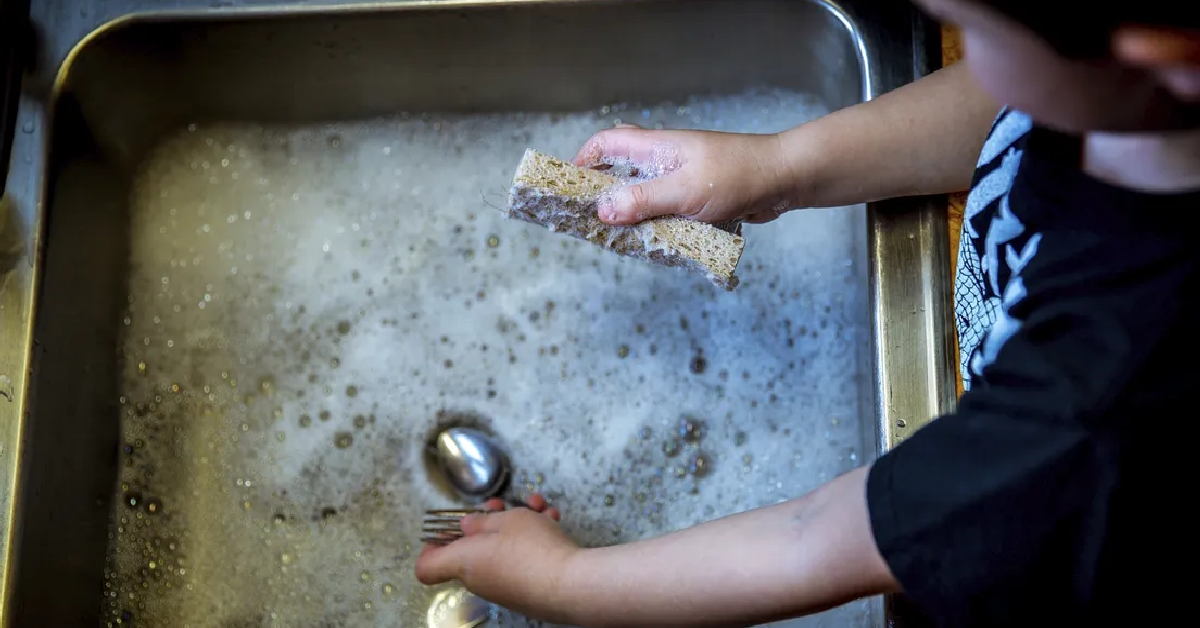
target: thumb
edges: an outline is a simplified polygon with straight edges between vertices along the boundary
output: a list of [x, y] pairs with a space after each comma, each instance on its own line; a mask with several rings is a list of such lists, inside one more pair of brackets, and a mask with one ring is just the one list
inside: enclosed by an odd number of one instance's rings
[[462, 518], [460, 525], [465, 537], [441, 546], [428, 544], [423, 547], [415, 566], [416, 575], [419, 581], [426, 585], [440, 584], [453, 579], [461, 579], [466, 562], [474, 552], [478, 552], [490, 534], [496, 531], [496, 517], [482, 514], [471, 514]]
[[444, 583], [458, 578], [463, 570], [463, 545], [467, 545], [468, 539], [462, 539], [443, 546], [429, 545], [424, 545], [415, 565], [415, 575], [421, 583], [428, 586]]
[[616, 189], [601, 198], [597, 209], [601, 220], [611, 224], [632, 224], [659, 216], [684, 213], [684, 206], [687, 200], [687, 191], [679, 178], [668, 175], [664, 178], [625, 186]]

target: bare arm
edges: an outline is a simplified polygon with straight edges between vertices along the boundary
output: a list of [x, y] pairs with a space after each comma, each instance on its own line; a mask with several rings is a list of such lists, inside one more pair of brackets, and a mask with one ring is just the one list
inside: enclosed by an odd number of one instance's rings
[[786, 171], [792, 181], [803, 182], [803, 188], [794, 195], [809, 207], [839, 206], [902, 196], [949, 193], [967, 189], [982, 145], [1000, 107], [974, 80], [964, 63], [957, 63], [867, 102], [850, 107], [779, 134]]
[[581, 551], [571, 560], [560, 584], [564, 605], [577, 625], [588, 627], [711, 627], [744, 626], [816, 612], [868, 595], [898, 591], [898, 586], [876, 549], [868, 518], [865, 489], [868, 468], [860, 468], [836, 479], [802, 498], [721, 519], [644, 542]]

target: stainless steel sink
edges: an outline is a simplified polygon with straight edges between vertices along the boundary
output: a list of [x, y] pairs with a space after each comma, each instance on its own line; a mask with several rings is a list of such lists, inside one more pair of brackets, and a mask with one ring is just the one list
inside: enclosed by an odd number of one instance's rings
[[[425, 608], [454, 588], [424, 591], [410, 577], [420, 509], [453, 502], [421, 464], [421, 439], [441, 424], [482, 424], [510, 446], [517, 466], [516, 492], [545, 491], [564, 506], [570, 532], [591, 545], [638, 538], [800, 494], [832, 475], [874, 458], [953, 402], [944, 228], [936, 203], [914, 200], [792, 214], [776, 225], [749, 229], [738, 291], [720, 294], [699, 279], [623, 259], [499, 217], [505, 184], [526, 145], [565, 155], [596, 129], [624, 119], [650, 125], [772, 131], [883, 93], [927, 71], [923, 22], [898, 3], [759, 0], [475, 1], [190, 10], [134, 14], [110, 21], [96, 3], [84, 38], [50, 25], [69, 3], [39, 13], [52, 61], [62, 60], [42, 126], [19, 135], [7, 202], [26, 241], [0, 296], [0, 468], [5, 484], [2, 624], [18, 626], [119, 625], [265, 626], [426, 625]], [[881, 625], [904, 620], [894, 604], [871, 599], [788, 625]], [[40, 120], [31, 100], [19, 120]], [[521, 618], [499, 613], [499, 625], [521, 625]], [[34, 160], [44, 130], [45, 159]]]

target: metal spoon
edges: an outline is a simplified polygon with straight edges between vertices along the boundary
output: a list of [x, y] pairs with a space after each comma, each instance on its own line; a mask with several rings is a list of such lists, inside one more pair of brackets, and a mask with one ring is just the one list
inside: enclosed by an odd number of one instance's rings
[[426, 612], [426, 628], [475, 628], [487, 622], [495, 611], [492, 604], [460, 587], [441, 590], [431, 603]]
[[511, 464], [503, 449], [490, 437], [480, 430], [462, 427], [453, 427], [440, 432], [429, 447], [438, 467], [454, 489], [467, 498], [481, 501], [497, 496], [508, 487], [511, 476]]

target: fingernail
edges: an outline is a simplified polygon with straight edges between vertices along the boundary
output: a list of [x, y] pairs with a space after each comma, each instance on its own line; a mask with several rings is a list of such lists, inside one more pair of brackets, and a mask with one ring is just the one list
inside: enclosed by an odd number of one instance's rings
[[611, 201], [600, 202], [597, 209], [598, 213], [602, 220], [609, 222], [613, 221], [617, 219], [617, 214], [615, 206]]

